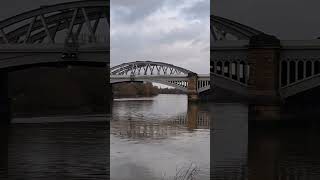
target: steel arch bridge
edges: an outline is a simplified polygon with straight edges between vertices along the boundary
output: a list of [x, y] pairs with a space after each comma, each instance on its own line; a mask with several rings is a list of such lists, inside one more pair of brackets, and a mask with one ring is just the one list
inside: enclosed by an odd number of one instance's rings
[[29, 65], [48, 63], [57, 63], [70, 62], [99, 65], [104, 67], [108, 61], [109, 47], [109, 34], [110, 28], [109, 3], [105, 0], [83, 0], [73, 2], [58, 4], [47, 6], [43, 6], [37, 9], [22, 13], [4, 20], [0, 21], [0, 68], [8, 68]]
[[[110, 81], [112, 84], [126, 82], [147, 82], [158, 83], [170, 86], [181, 90], [187, 93], [190, 88], [190, 78], [194, 73], [191, 71], [174, 65], [161, 62], [143, 61], [136, 61], [134, 62], [124, 63], [111, 68], [110, 77]], [[210, 89], [210, 79], [209, 75], [197, 75], [197, 81], [196, 88], [198, 93], [205, 91]]]

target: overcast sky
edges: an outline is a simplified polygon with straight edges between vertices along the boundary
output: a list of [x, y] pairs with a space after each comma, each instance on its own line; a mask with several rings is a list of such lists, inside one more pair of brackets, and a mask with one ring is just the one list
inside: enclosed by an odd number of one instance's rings
[[150, 60], [151, 61], [159, 61], [169, 63], [186, 68], [198, 73], [208, 73], [210, 61], [209, 59], [210, 53], [209, 48], [210, 46], [209, 31], [210, 0], [111, 0], [111, 66], [125, 62]]
[[320, 0], [212, 0], [211, 3], [212, 12], [211, 13], [234, 20], [270, 34], [276, 35], [281, 39], [314, 39], [320, 36]]

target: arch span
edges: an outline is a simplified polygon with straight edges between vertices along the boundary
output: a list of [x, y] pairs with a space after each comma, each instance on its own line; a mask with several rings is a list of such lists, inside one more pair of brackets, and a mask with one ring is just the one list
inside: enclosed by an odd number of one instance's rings
[[111, 84], [119, 83], [124, 82], [146, 82], [157, 83], [173, 87], [180, 90], [184, 92], [188, 92], [190, 85], [190, 77], [196, 75], [197, 77], [197, 81], [194, 85], [198, 93], [204, 91], [208, 90], [210, 87], [210, 79], [209, 75], [199, 75], [187, 69], [170, 64], [161, 62], [143, 61], [137, 61], [133, 62], [125, 63], [112, 67], [110, 73], [111, 77], [110, 80]]
[[[66, 30], [65, 36], [63, 37], [64, 41], [71, 39], [78, 39], [81, 32], [84, 32], [84, 26], [86, 26], [87, 32], [92, 40], [92, 41], [96, 41], [96, 33], [98, 26], [102, 24], [101, 21], [103, 19], [107, 22], [106, 26], [109, 31], [109, 3], [106, 3], [106, 0], [82, 0], [84, 1], [79, 1], [59, 4], [47, 6], [43, 6], [37, 9], [22, 13], [4, 20], [0, 21], [0, 43], [5, 44], [27, 44], [42, 43], [46, 38], [51, 43], [55, 43], [57, 39], [57, 34], [59, 31]], [[109, 35], [109, 32], [105, 33]]]
[[188, 75], [189, 73], [193, 73], [192, 71], [170, 64], [161, 62], [143, 61], [136, 61], [134, 62], [125, 63], [112, 67], [111, 70], [111, 75], [167, 75], [171, 76], [178, 75]]

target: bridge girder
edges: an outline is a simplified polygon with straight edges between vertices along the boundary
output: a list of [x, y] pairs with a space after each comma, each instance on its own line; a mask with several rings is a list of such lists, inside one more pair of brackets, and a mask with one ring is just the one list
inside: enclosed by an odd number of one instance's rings
[[[5, 44], [9, 44], [26, 43], [31, 44], [36, 42], [41, 43], [46, 37], [50, 43], [55, 43], [57, 32], [64, 30], [66, 30], [65, 37], [61, 38], [65, 41], [77, 39], [79, 38], [80, 33], [85, 31], [83, 26], [86, 26], [90, 38], [96, 43], [97, 27], [102, 25], [101, 19], [104, 19], [106, 28], [108, 32], [106, 32], [106, 41], [109, 41], [109, 11], [109, 3], [106, 3], [106, 0], [82, 0], [84, 1], [79, 1], [46, 6], [17, 15], [4, 20], [0, 21], [0, 43]], [[92, 20], [95, 23], [92, 25]], [[73, 30], [77, 27], [76, 31]]]
[[[187, 78], [176, 78], [166, 79], [165, 77], [159, 78], [155, 78], [157, 77], [152, 78], [148, 77], [149, 78], [143, 77], [133, 79], [131, 78], [114, 79], [111, 75], [110, 83], [113, 84], [131, 82], [145, 82], [156, 83], [165, 85], [173, 87], [187, 93], [188, 91], [188, 82]], [[202, 80], [198, 81], [197, 92], [200, 93], [206, 91], [210, 89], [210, 78], [208, 75], [207, 77], [203, 77]]]
[[260, 31], [250, 27], [231, 20], [221, 17], [213, 15], [211, 15], [210, 18], [210, 26], [211, 38], [213, 41], [222, 40], [226, 40], [228, 34], [232, 36], [238, 40], [249, 40], [252, 36], [264, 33]]
[[[125, 63], [115, 66], [110, 69], [111, 73], [110, 72], [111, 77], [110, 80], [111, 84], [126, 82], [146, 82], [157, 83], [173, 87], [180, 90], [184, 92], [188, 92], [188, 88], [189, 76], [191, 74], [196, 74], [191, 71], [171, 64], [161, 62], [143, 61], [137, 61]], [[197, 75], [198, 79], [197, 87], [198, 93], [205, 91], [210, 89], [210, 79], [209, 75]]]
[[141, 76], [135, 77], [125, 76], [121, 77], [121, 76], [116, 77], [111, 75], [110, 83], [113, 84], [127, 82], [144, 82], [157, 83], [173, 87], [180, 90], [184, 92], [188, 92], [188, 78], [186, 77], [181, 76], [179, 77], [159, 76]]
[[170, 64], [161, 62], [143, 61], [137, 61], [133, 62], [125, 63], [112, 67], [111, 70], [111, 75], [162, 75], [167, 75], [171, 76], [180, 75], [188, 75], [189, 73], [193, 73], [192, 71]]

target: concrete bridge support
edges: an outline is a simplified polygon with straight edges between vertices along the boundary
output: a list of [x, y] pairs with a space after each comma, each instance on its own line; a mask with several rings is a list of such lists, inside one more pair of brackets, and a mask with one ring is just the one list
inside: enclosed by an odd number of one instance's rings
[[198, 75], [194, 73], [189, 73], [188, 76], [188, 100], [191, 101], [195, 101], [199, 100], [199, 96], [197, 90]]
[[279, 63], [280, 45], [280, 41], [276, 37], [263, 34], [254, 36], [250, 39], [250, 46], [248, 54], [249, 75], [248, 84], [249, 108], [249, 112], [254, 118], [269, 119], [280, 119], [280, 109], [281, 99], [278, 91], [279, 87]]
[[6, 125], [10, 124], [11, 116], [10, 105], [10, 101], [8, 93], [8, 72], [5, 70], [0, 70], [0, 124]]

